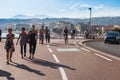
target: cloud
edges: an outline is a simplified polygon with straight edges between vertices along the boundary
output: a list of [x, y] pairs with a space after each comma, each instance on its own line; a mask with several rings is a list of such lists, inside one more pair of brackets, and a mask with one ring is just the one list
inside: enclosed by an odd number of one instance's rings
[[83, 9], [91, 7], [92, 6], [88, 4], [77, 3], [73, 4], [70, 8], [70, 10], [76, 10]]
[[88, 8], [92, 6], [88, 4], [87, 4], [80, 4], [79, 7], [82, 8]]
[[109, 16], [119, 16], [120, 10], [119, 8], [114, 7], [102, 4], [89, 4], [83, 3], [77, 2], [79, 3], [76, 3], [70, 6], [69, 9], [71, 11], [71, 15], [72, 14], [77, 17], [77, 16], [80, 17], [89, 17], [89, 12], [88, 8], [90, 8], [91, 6], [92, 10], [92, 17], [96, 17]]
[[72, 10], [79, 6], [80, 4], [81, 3], [77, 3], [73, 4], [70, 8]]
[[93, 7], [95, 10], [104, 9], [108, 7], [102, 4], [98, 5]]
[[73, 4], [70, 8], [70, 10], [78, 11], [83, 10], [85, 10], [91, 7], [92, 9], [97, 10], [107, 8], [105, 7], [108, 7], [103, 4], [94, 5], [83, 3], [78, 3], [80, 2]]
[[119, 16], [120, 10], [120, 8], [116, 8], [116, 7], [109, 6], [102, 4], [89, 4], [83, 3], [77, 2], [79, 3], [76, 3], [66, 8], [62, 8], [58, 10], [58, 12], [53, 15], [53, 16], [57, 15], [55, 16], [62, 17], [77, 18], [89, 18], [90, 13], [89, 12], [88, 8], [90, 8], [91, 6], [92, 10], [92, 17], [101, 17], [110, 16], [108, 17], [113, 16]]
[[66, 10], [64, 9], [59, 9], [58, 12], [64, 12]]

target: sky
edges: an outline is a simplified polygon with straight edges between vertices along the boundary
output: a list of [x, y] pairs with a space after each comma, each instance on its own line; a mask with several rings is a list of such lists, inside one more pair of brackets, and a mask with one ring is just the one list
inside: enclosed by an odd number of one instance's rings
[[20, 14], [29, 16], [38, 15], [46, 15], [50, 17], [55, 17], [59, 18], [63, 17], [70, 18], [88, 18], [90, 13], [90, 10], [87, 8], [91, 7], [92, 9], [92, 17], [107, 17], [120, 16], [120, 0], [0, 0], [0, 18], [10, 18], [16, 15]]

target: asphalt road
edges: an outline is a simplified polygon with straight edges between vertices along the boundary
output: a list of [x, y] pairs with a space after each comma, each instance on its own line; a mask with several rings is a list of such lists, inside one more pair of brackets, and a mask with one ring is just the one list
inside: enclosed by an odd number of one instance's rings
[[29, 48], [27, 44], [27, 57], [26, 57], [23, 59], [21, 59], [20, 53], [20, 49], [19, 45], [14, 47], [16, 48], [14, 53], [13, 56], [13, 63], [10, 63], [10, 65], [7, 65], [6, 62], [6, 53], [4, 49], [4, 43], [0, 43], [0, 80], [120, 80], [120, 75], [119, 77], [120, 71], [120, 60], [110, 57], [95, 51], [90, 49], [86, 48], [86, 46], [80, 44], [82, 40], [83, 39], [75, 40], [69, 40], [69, 44], [68, 45], [64, 45], [64, 41], [61, 39], [53, 39], [50, 44], [46, 44], [42, 45], [41, 44], [37, 44], [36, 54], [35, 55], [35, 59], [32, 60], [28, 59], [29, 55], [29, 51], [28, 50]]
[[86, 42], [86, 45], [93, 48], [104, 52], [108, 54], [114, 55], [115, 56], [120, 57], [120, 44], [116, 44], [108, 43], [105, 44], [103, 40], [99, 40], [101, 41], [98, 40], [96, 41], [94, 41]]

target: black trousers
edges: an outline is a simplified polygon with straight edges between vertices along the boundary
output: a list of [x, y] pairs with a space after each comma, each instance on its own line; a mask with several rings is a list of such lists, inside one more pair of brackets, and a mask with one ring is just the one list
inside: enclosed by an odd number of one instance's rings
[[40, 35], [40, 41], [42, 45], [44, 42], [44, 35]]
[[1, 43], [1, 39], [2, 39], [0, 35], [0, 41]]
[[30, 54], [35, 54], [36, 47], [36, 43], [32, 43], [32, 45], [30, 42], [29, 46], [30, 46], [29, 50]]
[[47, 42], [50, 43], [50, 36], [46, 36], [46, 44]]
[[25, 45], [21, 45], [21, 54], [24, 54], [22, 53], [26, 54], [26, 43]]

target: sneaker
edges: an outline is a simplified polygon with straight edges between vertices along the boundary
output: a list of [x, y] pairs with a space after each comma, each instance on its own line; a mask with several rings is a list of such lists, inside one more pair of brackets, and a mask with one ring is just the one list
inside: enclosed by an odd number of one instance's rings
[[9, 65], [9, 62], [6, 62], [7, 65]]
[[31, 56], [28, 58], [31, 59]]
[[24, 57], [26, 57], [26, 54], [24, 54]]

